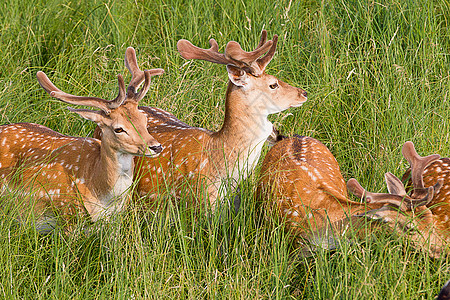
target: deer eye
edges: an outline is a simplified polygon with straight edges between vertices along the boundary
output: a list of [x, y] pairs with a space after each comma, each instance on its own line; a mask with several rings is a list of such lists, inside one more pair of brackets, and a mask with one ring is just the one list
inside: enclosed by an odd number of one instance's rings
[[278, 83], [274, 83], [274, 84], [269, 85], [270, 89], [274, 89], [278, 88]]
[[120, 128], [115, 128], [114, 131], [116, 133], [121, 133], [126, 131], [122, 129], [124, 128], [118, 127]]

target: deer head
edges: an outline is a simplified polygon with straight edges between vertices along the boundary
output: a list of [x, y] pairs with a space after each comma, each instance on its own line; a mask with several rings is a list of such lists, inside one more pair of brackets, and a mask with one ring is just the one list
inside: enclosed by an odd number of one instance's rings
[[385, 177], [388, 193], [374, 193], [366, 191], [354, 178], [350, 179], [347, 184], [348, 189], [356, 196], [364, 200], [370, 204], [381, 204], [382, 208], [371, 210], [358, 216], [366, 217], [384, 222], [396, 232], [410, 234], [423, 245], [427, 238], [431, 238], [431, 244], [435, 243], [438, 239], [434, 234], [435, 227], [433, 214], [427, 206], [433, 199], [434, 195], [439, 192], [443, 181], [439, 179], [435, 185], [425, 188], [423, 182], [423, 172], [427, 165], [441, 157], [436, 154], [425, 157], [420, 157], [415, 150], [412, 142], [406, 142], [403, 147], [402, 152], [404, 156], [411, 165], [411, 170], [413, 186], [412, 191], [408, 194], [402, 182], [395, 176], [391, 173], [386, 173]]
[[220, 64], [225, 64], [227, 69], [229, 80], [232, 85], [229, 91], [238, 90], [242, 97], [246, 98], [253, 109], [266, 115], [282, 111], [290, 107], [297, 107], [304, 103], [307, 99], [307, 94], [304, 90], [293, 87], [271, 75], [265, 74], [265, 68], [274, 56], [278, 39], [278, 35], [274, 35], [272, 40], [267, 41], [267, 32], [263, 29], [259, 44], [253, 51], [247, 52], [242, 49], [239, 43], [232, 41], [228, 42], [223, 53], [218, 52], [219, 47], [217, 43], [214, 39], [210, 39], [209, 43], [211, 47], [208, 49], [203, 49], [195, 46], [190, 42], [183, 39], [178, 41], [177, 48], [183, 58], [188, 59], [198, 59]]
[[[138, 103], [146, 94], [150, 86], [151, 76], [159, 75], [165, 72], [161, 69], [155, 69], [142, 71], [137, 67], [135, 50], [130, 47], [126, 50], [125, 63], [133, 76], [126, 90], [122, 75], [118, 75], [119, 92], [117, 97], [110, 101], [104, 99], [93, 97], [76, 96], [64, 92], [57, 88], [49, 79], [44, 72], [38, 71], [37, 78], [41, 86], [52, 96], [66, 103], [77, 105], [84, 105], [100, 109], [102, 111], [69, 108], [69, 110], [76, 113], [85, 119], [90, 120], [96, 123], [102, 131], [103, 143], [107, 143], [113, 150], [139, 156], [153, 156], [161, 152], [161, 145], [147, 132], [147, 120], [145, 115], [138, 110]], [[144, 84], [141, 90], [137, 92], [136, 90], [143, 80]]]

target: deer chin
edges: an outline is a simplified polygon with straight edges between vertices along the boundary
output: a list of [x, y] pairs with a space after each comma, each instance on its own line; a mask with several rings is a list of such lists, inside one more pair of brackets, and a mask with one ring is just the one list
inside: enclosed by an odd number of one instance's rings
[[302, 106], [307, 100], [305, 98], [305, 101], [295, 104], [290, 105], [290, 108], [294, 108]]
[[143, 157], [157, 157], [162, 152], [162, 148], [159, 149], [159, 152], [154, 151], [152, 148], [145, 145], [142, 145], [138, 147], [131, 147], [127, 149], [121, 149], [121, 153], [130, 155], [134, 156]]
[[136, 153], [128, 153], [134, 156], [143, 157], [150, 157], [155, 158], [153, 157], [158, 157], [160, 153], [156, 153], [156, 152], [150, 149], [149, 148], [146, 152], [140, 151]]
[[159, 156], [160, 154], [161, 153], [157, 153], [151, 150], [152, 151], [147, 151], [150, 153], [146, 153], [141, 155], [137, 155], [137, 156], [144, 157], [150, 157], [154, 158]]
[[135, 156], [144, 157], [158, 157], [161, 152], [157, 152], [147, 147], [146, 146], [146, 151], [140, 151], [136, 154], [132, 154]]

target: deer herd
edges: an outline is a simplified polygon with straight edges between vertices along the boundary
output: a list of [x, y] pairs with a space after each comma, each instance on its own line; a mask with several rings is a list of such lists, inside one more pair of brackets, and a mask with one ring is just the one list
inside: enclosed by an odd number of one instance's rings
[[[41, 125], [30, 123], [19, 123], [0, 126], [0, 194], [19, 190], [24, 201], [19, 203], [19, 218], [25, 218], [27, 212], [33, 212], [37, 231], [47, 233], [64, 221], [68, 229], [76, 216], [85, 215], [92, 221], [109, 220], [125, 209], [130, 201], [144, 201], [150, 210], [158, 206], [158, 199], [171, 195], [179, 198], [188, 192], [212, 212], [236, 190], [237, 185], [255, 169], [267, 140], [273, 144], [263, 159], [255, 194], [255, 200], [264, 204], [265, 210], [284, 219], [287, 229], [294, 233], [296, 243], [304, 253], [309, 253], [318, 247], [335, 248], [350, 229], [357, 235], [383, 227], [396, 234], [408, 236], [416, 247], [436, 257], [447, 253], [450, 239], [450, 159], [435, 154], [423, 157], [418, 155], [411, 141], [403, 144], [402, 153], [410, 165], [401, 180], [388, 171], [385, 176], [388, 193], [367, 192], [353, 177], [346, 184], [335, 158], [326, 146], [314, 138], [302, 136], [285, 137], [278, 134], [267, 116], [301, 105], [308, 99], [306, 91], [292, 86], [264, 72], [275, 53], [278, 37], [267, 41], [267, 32], [263, 29], [260, 42], [253, 51], [245, 52], [237, 42], [229, 41], [221, 54], [216, 40], [210, 39], [210, 49], [202, 49], [185, 40], [179, 40], [176, 47], [184, 59], [198, 59], [226, 65], [229, 80], [225, 96], [225, 113], [221, 128], [216, 132], [188, 125], [162, 109], [137, 105], [149, 90], [152, 76], [164, 74], [162, 69], [141, 70], [138, 66], [135, 50], [130, 47], [125, 52], [125, 65], [133, 77], [126, 89], [122, 75], [118, 75], [119, 96], [111, 100], [67, 94], [56, 87], [42, 71], [37, 72], [38, 83], [53, 97], [69, 104], [94, 107], [100, 110], [68, 108], [74, 113], [97, 124], [93, 138], [66, 136]], [[353, 200], [347, 190], [357, 197]]]

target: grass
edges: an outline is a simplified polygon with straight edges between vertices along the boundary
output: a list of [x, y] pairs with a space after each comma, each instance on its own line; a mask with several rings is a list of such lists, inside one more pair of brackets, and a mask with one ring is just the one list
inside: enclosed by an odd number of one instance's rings
[[[48, 96], [35, 80], [36, 71], [44, 70], [59, 88], [70, 93], [113, 99], [117, 91], [115, 76], [120, 73], [130, 77], [123, 64], [125, 48], [132, 45], [137, 51], [139, 64], [145, 68], [165, 68], [166, 74], [155, 79], [143, 104], [167, 109], [188, 124], [214, 129], [220, 128], [224, 110], [223, 102], [227, 79], [224, 67], [201, 61], [185, 62], [176, 52], [177, 39], [186, 38], [205, 48], [209, 38], [215, 38], [221, 46], [230, 40], [238, 40], [246, 50], [255, 47], [262, 28], [281, 37], [277, 53], [267, 72], [308, 91], [309, 99], [303, 107], [286, 111], [270, 117], [286, 133], [312, 136], [324, 142], [336, 156], [346, 179], [354, 177], [370, 190], [384, 191], [383, 174], [388, 171], [400, 176], [407, 166], [399, 151], [405, 141], [412, 140], [421, 154], [437, 153], [447, 157], [450, 152], [449, 135], [450, 39], [449, 35], [450, 1], [373, 1], [351, 0], [273, 2], [261, 0], [235, 2], [223, 1], [117, 1], [6, 0], [0, 6], [0, 123], [36, 122], [63, 133], [80, 136], [91, 135], [94, 126], [66, 110], [66, 106]], [[157, 212], [144, 212], [137, 202], [113, 223], [119, 230], [98, 225], [97, 234], [77, 233], [68, 237], [57, 230], [48, 236], [39, 236], [33, 228], [31, 215], [29, 225], [18, 227], [13, 221], [22, 200], [14, 195], [2, 196], [0, 228], [0, 293], [2, 298], [79, 299], [116, 298], [120, 299], [167, 298], [251, 299], [255, 298], [302, 299], [431, 299], [448, 278], [450, 267], [448, 258], [434, 260], [412, 248], [407, 239], [386, 234], [374, 235], [344, 244], [342, 249], [333, 252], [319, 251], [313, 258], [303, 259], [298, 256], [289, 236], [277, 220], [261, 220], [259, 211], [252, 197], [255, 177], [242, 184], [243, 206], [236, 216], [223, 215], [207, 218], [185, 207], [184, 203], [162, 202]]]

